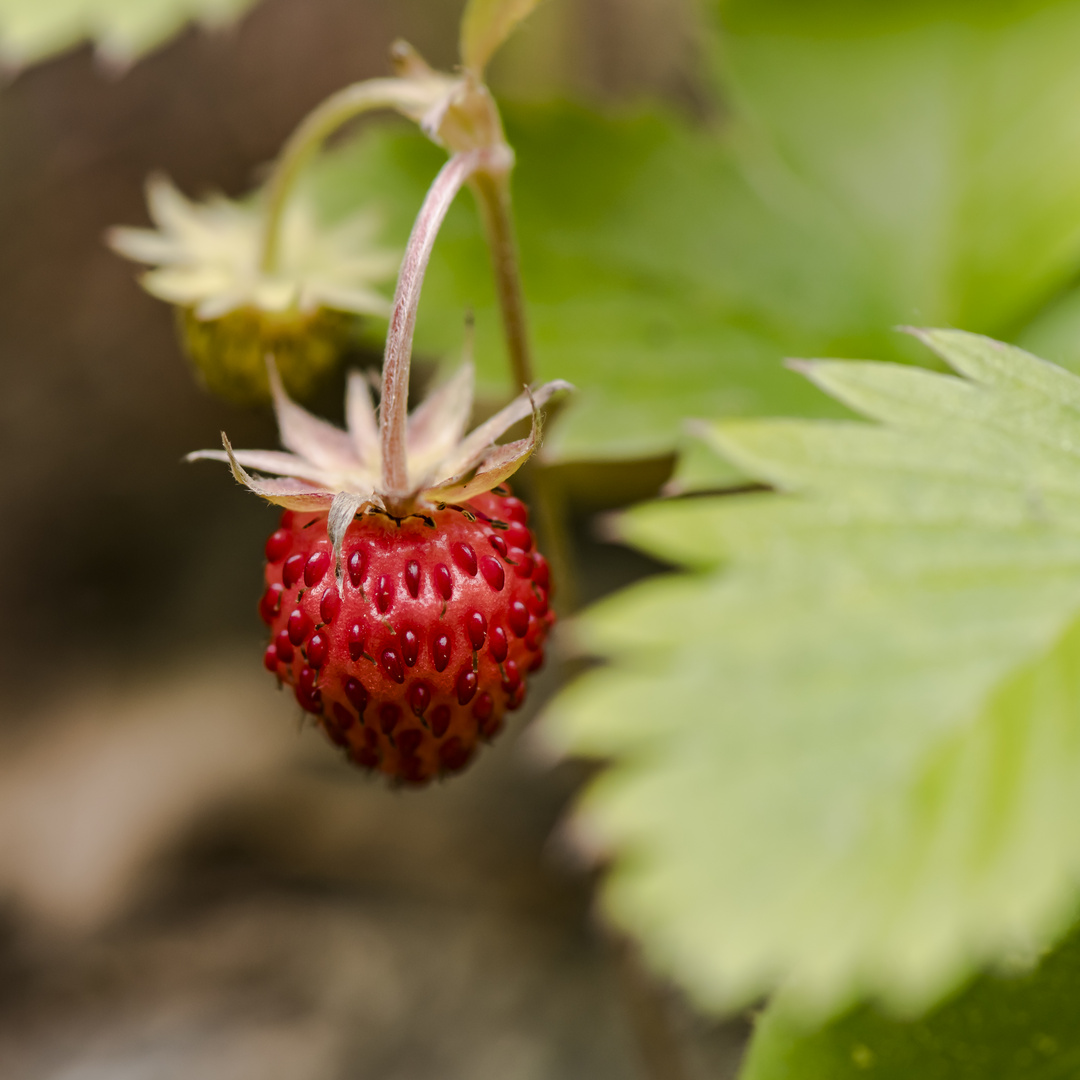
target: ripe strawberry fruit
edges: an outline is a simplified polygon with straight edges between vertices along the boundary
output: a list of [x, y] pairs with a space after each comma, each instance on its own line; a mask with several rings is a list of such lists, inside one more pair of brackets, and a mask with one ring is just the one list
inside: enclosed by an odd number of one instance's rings
[[298, 701], [357, 765], [415, 784], [466, 766], [480, 738], [490, 738], [502, 727], [505, 711], [518, 708], [525, 696], [525, 676], [542, 665], [544, 640], [555, 616], [549, 608], [550, 587], [547, 560], [535, 552], [525, 505], [502, 488], [457, 506], [398, 521], [383, 513], [367, 513], [353, 520], [343, 542], [344, 575], [336, 582], [326, 516], [287, 511], [266, 544], [266, 590], [259, 608], [272, 633], [264, 665], [293, 688]]
[[[525, 677], [543, 662], [543, 643], [555, 617], [549, 609], [550, 586], [548, 562], [535, 551], [526, 505], [510, 494], [504, 480], [534, 451], [538, 437], [536, 406], [567, 385], [556, 381], [521, 396], [468, 436], [461, 436], [472, 399], [472, 365], [466, 365], [409, 417], [399, 449], [376, 441], [377, 422], [363, 376], [350, 376], [345, 431], [314, 417], [288, 399], [272, 364], [269, 375], [285, 451], [234, 451], [226, 438], [224, 451], [201, 451], [188, 457], [226, 460], [241, 484], [285, 509], [279, 527], [266, 542], [266, 588], [259, 609], [272, 634], [263, 661], [354, 763], [416, 785], [465, 766], [481, 738], [490, 738], [525, 697]], [[390, 492], [377, 467], [396, 452], [404, 458], [406, 494]], [[494, 436], [532, 413], [534, 425], [528, 438], [497, 446]], [[245, 467], [279, 475], [280, 480], [253, 476]]]

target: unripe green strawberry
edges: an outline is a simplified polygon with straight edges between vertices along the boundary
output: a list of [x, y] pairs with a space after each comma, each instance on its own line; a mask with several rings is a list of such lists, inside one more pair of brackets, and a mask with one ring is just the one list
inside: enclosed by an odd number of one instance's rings
[[239, 403], [259, 403], [271, 400], [265, 357], [274, 355], [279, 376], [290, 394], [302, 399], [340, 362], [361, 316], [389, 314], [389, 303], [373, 286], [395, 273], [400, 257], [375, 244], [376, 217], [362, 212], [336, 224], [322, 221], [307, 198], [298, 194], [281, 212], [272, 253], [267, 246], [269, 222], [264, 199], [236, 201], [217, 195], [198, 203], [185, 198], [165, 177], [151, 177], [146, 194], [156, 229], [116, 228], [108, 236], [115, 251], [151, 267], [141, 280], [150, 293], [174, 305], [182, 341], [201, 382], [212, 392]]
[[307, 314], [294, 309], [276, 313], [246, 306], [214, 319], [201, 319], [192, 307], [176, 309], [183, 345], [196, 370], [197, 377], [210, 392], [239, 404], [258, 404], [271, 399], [265, 360], [267, 353], [274, 355], [282, 381], [290, 395], [301, 400], [309, 398], [320, 381], [336, 368], [347, 347], [357, 316], [323, 307]]
[[302, 707], [317, 717], [327, 735], [358, 765], [415, 785], [466, 766], [480, 740], [491, 738], [502, 726], [505, 712], [519, 707], [525, 695], [525, 677], [543, 663], [543, 642], [555, 618], [549, 607], [550, 585], [546, 560], [535, 552], [524, 503], [499, 489], [460, 505], [399, 521], [379, 512], [359, 515], [347, 529], [342, 547], [345, 571], [337, 582], [325, 515], [286, 511], [267, 544], [267, 590], [259, 606], [272, 635], [264, 660], [267, 668], [292, 687]]

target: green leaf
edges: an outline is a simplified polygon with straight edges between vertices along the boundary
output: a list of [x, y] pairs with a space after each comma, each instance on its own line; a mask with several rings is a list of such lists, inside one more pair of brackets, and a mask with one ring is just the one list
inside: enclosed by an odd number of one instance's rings
[[578, 808], [579, 835], [615, 861], [604, 888], [604, 907], [615, 922], [640, 938], [652, 963], [708, 1008], [730, 1008], [779, 987], [796, 1013], [825, 1016], [870, 993], [903, 1010], [932, 1004], [983, 962], [1056, 935], [1075, 908], [1080, 857], [1080, 379], [1018, 350], [960, 332], [933, 331], [924, 339], [961, 377], [892, 364], [820, 362], [803, 365], [810, 378], [850, 408], [876, 421], [733, 420], [713, 426], [713, 439], [738, 468], [780, 492], [681, 500], [642, 507], [623, 518], [624, 537], [652, 555], [693, 571], [655, 578], [603, 602], [575, 626], [582, 647], [608, 661], [571, 685], [550, 709], [543, 730], [566, 751], [611, 761]]
[[256, 0], [0, 0], [0, 54], [9, 64], [22, 65], [36, 62], [88, 40], [93, 41], [102, 55], [113, 63], [126, 64], [176, 34], [192, 19], [213, 26], [234, 20], [247, 10]]
[[540, 0], [468, 0], [462, 18], [460, 32], [460, 53], [463, 65], [472, 71], [482, 72], [493, 54], [512, 32], [519, 23], [527, 17], [538, 4]]
[[752, 479], [737, 468], [717, 449], [708, 435], [708, 430], [703, 427], [696, 435], [692, 429], [680, 448], [672, 476], [665, 485], [662, 493], [669, 496], [718, 491], [744, 485]]
[[923, 1019], [908, 1022], [884, 1015], [873, 1007], [863, 1007], [820, 1030], [809, 1032], [774, 1007], [759, 1021], [740, 1080], [845, 1080], [849, 1078], [888, 1080], [1051, 1080], [1080, 1075], [1080, 1027], [1077, 1004], [1080, 993], [1080, 940], [1074, 935], [1030, 972], [984, 976], [957, 997]]

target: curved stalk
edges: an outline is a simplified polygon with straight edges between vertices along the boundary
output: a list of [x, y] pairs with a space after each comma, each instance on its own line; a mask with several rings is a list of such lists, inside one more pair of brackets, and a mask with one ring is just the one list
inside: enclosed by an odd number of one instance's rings
[[407, 400], [412, 343], [419, 300], [424, 276], [438, 231], [453, 200], [464, 184], [480, 172], [496, 175], [510, 170], [513, 158], [508, 147], [500, 146], [456, 154], [444, 165], [430, 187], [416, 220], [404, 254], [394, 298], [384, 355], [380, 417], [382, 453], [382, 491], [392, 497], [409, 495], [406, 445]]
[[276, 268], [280, 253], [282, 219], [288, 198], [303, 168], [328, 137], [347, 122], [367, 112], [385, 108], [407, 111], [421, 109], [430, 104], [432, 90], [417, 81], [395, 78], [380, 78], [355, 84], [333, 94], [311, 112], [288, 139], [274, 167], [269, 181], [262, 247], [261, 264], [263, 271], [270, 273]]
[[[440, 77], [423, 78], [412, 76], [374, 79], [351, 85], [330, 96], [305, 118], [285, 143], [268, 180], [260, 260], [261, 270], [273, 274], [280, 260], [283, 218], [288, 199], [302, 171], [327, 138], [346, 123], [367, 112], [391, 108], [415, 120], [435, 103], [446, 87], [434, 87]], [[499, 161], [495, 168], [479, 169], [469, 181], [479, 206], [492, 263], [511, 372], [517, 388], [531, 384], [534, 378], [526, 324], [525, 310], [513, 224], [509, 183], [512, 151], [502, 142], [486, 148]]]

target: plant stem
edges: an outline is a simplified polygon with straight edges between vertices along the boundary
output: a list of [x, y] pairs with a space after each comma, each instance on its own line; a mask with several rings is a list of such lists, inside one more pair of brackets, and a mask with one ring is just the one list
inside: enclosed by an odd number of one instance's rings
[[304, 167], [328, 137], [345, 123], [366, 112], [386, 108], [408, 111], [422, 108], [429, 102], [430, 90], [410, 80], [394, 78], [381, 78], [354, 84], [330, 96], [308, 115], [289, 138], [277, 160], [268, 184], [267, 201], [262, 242], [261, 267], [267, 273], [273, 272], [277, 267], [280, 255], [282, 218], [289, 196]]
[[492, 262], [510, 365], [517, 389], [531, 385], [534, 379], [517, 249], [514, 233], [508, 170], [497, 174], [480, 172], [469, 182], [480, 208]]
[[480, 172], [494, 175], [508, 171], [512, 164], [512, 153], [504, 145], [456, 154], [444, 165], [430, 187], [413, 227], [403, 258], [394, 298], [384, 355], [380, 417], [382, 448], [382, 489], [385, 495], [405, 498], [409, 493], [406, 446], [407, 401], [412, 343], [421, 288], [435, 239], [451, 203], [464, 184]]
[[[576, 614], [580, 606], [580, 592], [576, 562], [572, 556], [573, 546], [568, 523], [567, 497], [561, 470], [557, 467], [539, 461], [536, 454], [532, 460], [529, 478], [531, 482], [531, 498], [545, 553], [551, 566], [552, 577], [560, 583], [557, 610], [561, 619]], [[557, 402], [554, 407], [549, 406], [547, 420], [551, 421], [558, 408]]]

